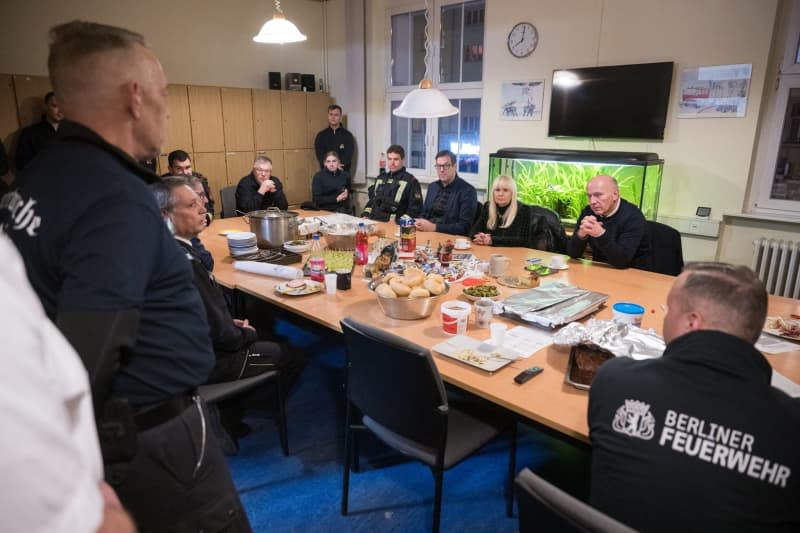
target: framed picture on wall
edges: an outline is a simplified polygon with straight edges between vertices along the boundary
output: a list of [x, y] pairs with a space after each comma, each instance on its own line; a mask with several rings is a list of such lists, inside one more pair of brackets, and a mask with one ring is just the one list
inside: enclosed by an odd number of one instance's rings
[[506, 81], [502, 83], [501, 96], [500, 118], [504, 120], [533, 121], [542, 119], [542, 107], [544, 88], [544, 80], [534, 80], [532, 81]]
[[748, 92], [752, 69], [752, 64], [736, 64], [682, 69], [680, 82], [679, 105], [678, 118], [707, 118], [730, 117], [740, 118], [745, 116]]

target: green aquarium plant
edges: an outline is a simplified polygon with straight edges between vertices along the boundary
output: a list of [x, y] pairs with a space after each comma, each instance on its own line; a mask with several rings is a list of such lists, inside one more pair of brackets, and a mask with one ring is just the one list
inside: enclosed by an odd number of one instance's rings
[[621, 196], [641, 208], [646, 218], [652, 221], [656, 219], [663, 162], [641, 165], [630, 165], [620, 164], [503, 158], [492, 156], [490, 160], [489, 182], [487, 190], [491, 190], [492, 183], [499, 175], [509, 175], [516, 181], [519, 201], [527, 204], [544, 206], [558, 213], [564, 222], [575, 222], [581, 211], [588, 203], [586, 192], [586, 184], [595, 176], [602, 174], [613, 176], [618, 182]]

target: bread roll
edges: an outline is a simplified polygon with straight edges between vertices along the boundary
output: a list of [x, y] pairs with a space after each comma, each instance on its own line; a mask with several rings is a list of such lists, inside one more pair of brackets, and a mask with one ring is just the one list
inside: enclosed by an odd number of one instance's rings
[[400, 274], [396, 272], [390, 272], [384, 275], [382, 282], [387, 284], [394, 278], [400, 277]]
[[428, 279], [424, 282], [423, 287], [429, 291], [431, 295], [437, 295], [441, 294], [444, 290], [444, 284], [433, 279]]
[[411, 288], [398, 278], [395, 278], [389, 281], [389, 286], [391, 290], [395, 292], [397, 296], [401, 297], [405, 297], [409, 295], [411, 291]]
[[380, 296], [386, 298], [396, 298], [397, 296], [395, 292], [390, 288], [390, 286], [385, 283], [381, 283], [375, 288], [375, 292]]
[[416, 287], [409, 293], [409, 298], [413, 299], [424, 298], [430, 297], [430, 292], [424, 288]]
[[428, 280], [432, 280], [441, 283], [445, 282], [444, 281], [444, 277], [440, 274], [435, 273], [431, 273], [427, 275], [426, 279]]
[[423, 271], [415, 268], [408, 268], [404, 271], [403, 278], [404, 283], [410, 287], [418, 287], [422, 285], [425, 279], [425, 275]]

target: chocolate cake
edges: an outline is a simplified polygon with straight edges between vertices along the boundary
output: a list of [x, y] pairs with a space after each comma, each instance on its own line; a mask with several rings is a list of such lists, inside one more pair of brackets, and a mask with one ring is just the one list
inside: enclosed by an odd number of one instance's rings
[[572, 360], [569, 377], [570, 381], [576, 384], [589, 386], [594, 378], [598, 368], [606, 361], [615, 355], [603, 349], [596, 346], [584, 345], [573, 346], [570, 356]]

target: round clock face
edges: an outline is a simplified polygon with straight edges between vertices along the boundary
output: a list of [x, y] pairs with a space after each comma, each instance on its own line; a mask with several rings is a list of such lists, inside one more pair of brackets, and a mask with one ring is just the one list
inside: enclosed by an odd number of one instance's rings
[[520, 58], [528, 56], [535, 50], [538, 43], [538, 33], [536, 28], [533, 24], [525, 22], [520, 22], [513, 27], [508, 36], [507, 43], [510, 53], [514, 56]]

